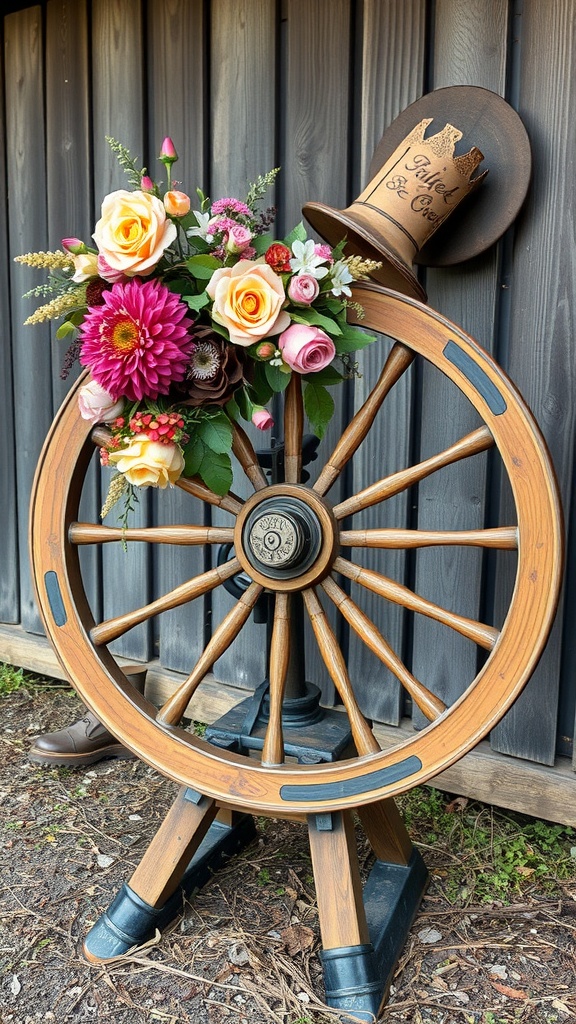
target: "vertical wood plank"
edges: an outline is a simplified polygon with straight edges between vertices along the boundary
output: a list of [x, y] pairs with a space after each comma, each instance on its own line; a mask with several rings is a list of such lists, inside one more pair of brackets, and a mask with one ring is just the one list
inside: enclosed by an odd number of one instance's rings
[[11, 264], [15, 255], [47, 248], [46, 188], [42, 14], [38, 5], [6, 17], [4, 23], [6, 92], [7, 193], [10, 198], [8, 213], [12, 327], [14, 407], [18, 418], [18, 443], [16, 447], [16, 490], [18, 514], [18, 570], [21, 598], [21, 623], [29, 632], [42, 632], [29, 571], [27, 538], [29, 495], [40, 450], [52, 419], [50, 328], [47, 324], [24, 328], [23, 323], [39, 303], [22, 297], [25, 292], [44, 282], [38, 269]]
[[[211, 8], [211, 118], [210, 131], [211, 157], [209, 190], [211, 197], [234, 196], [244, 200], [249, 186], [257, 177], [278, 165], [275, 111], [275, 94], [278, 87], [276, 4], [271, 0], [245, 0], [232, 4], [222, 0], [213, 0]], [[252, 689], [263, 681], [266, 670], [266, 624], [255, 622], [252, 615], [238, 636], [214, 666], [214, 675], [221, 681]], [[221, 587], [212, 594], [211, 612], [213, 628], [217, 626], [236, 602], [237, 598]], [[233, 491], [247, 498], [254, 490], [235, 459]], [[247, 432], [255, 447], [268, 448], [270, 436], [247, 425]], [[232, 525], [233, 521], [228, 513], [215, 512], [212, 520], [217, 524]], [[266, 194], [263, 206], [273, 205], [279, 194], [273, 190]]]
[[[508, 2], [500, 0], [490, 5], [489, 19], [482, 5], [467, 4], [461, 0], [439, 0], [435, 7], [434, 46], [430, 56], [434, 89], [454, 84], [481, 86], [503, 95], [506, 74]], [[487, 348], [492, 348], [498, 290], [496, 247], [488, 254], [450, 269], [429, 270], [425, 276], [429, 305], [453, 319]], [[481, 527], [485, 520], [486, 456], [479, 456], [424, 480], [418, 488], [418, 527], [422, 529], [452, 529]], [[474, 678], [477, 670], [477, 649], [472, 643], [418, 615], [414, 620], [413, 673], [445, 701], [450, 704]], [[478, 619], [482, 594], [482, 552], [470, 548], [419, 551], [416, 558], [415, 585], [417, 592], [465, 615]], [[464, 397], [432, 367], [421, 368], [420, 433], [420, 459], [439, 451], [479, 424], [478, 416]], [[463, 138], [460, 144], [463, 153], [482, 140]], [[427, 131], [441, 130], [445, 125], [433, 123]], [[415, 722], [423, 724], [423, 715], [415, 710]]]
[[[85, 0], [49, 0], [46, 16], [46, 147], [47, 193], [50, 197], [47, 207], [49, 249], [59, 249], [63, 237], [79, 237], [89, 244], [94, 226], [92, 216], [92, 169], [91, 162], [89, 52], [87, 6]], [[67, 378], [63, 379], [62, 370], [67, 344], [56, 339], [57, 323], [51, 322], [50, 327], [52, 338], [52, 380], [53, 410], [57, 409], [81, 370], [79, 363], [75, 364]], [[96, 547], [89, 546], [79, 552], [86, 591], [95, 615], [99, 612], [101, 600], [99, 551]], [[95, 455], [94, 465], [87, 477], [82, 498], [83, 512], [94, 521], [100, 507], [99, 472]]]
[[[140, 0], [96, 0], [92, 7], [93, 113], [94, 224], [99, 218], [102, 199], [114, 189], [129, 187], [125, 173], [106, 141], [106, 136], [112, 136], [129, 150], [133, 158], [144, 164], [144, 66], [142, 10]], [[144, 604], [149, 600], [151, 566], [150, 553], [145, 544], [128, 544], [126, 551], [109, 550], [105, 544], [102, 554], [103, 576], [103, 616], [108, 618]], [[142, 623], [109, 647], [115, 654], [144, 661], [151, 657], [151, 623]], [[138, 503], [131, 519], [132, 525], [144, 525], [149, 523], [151, 496], [147, 489], [138, 494]], [[102, 476], [102, 494], [106, 495], [111, 473], [104, 469]], [[118, 525], [118, 510], [114, 509], [105, 520], [108, 525]]]
[[[16, 456], [12, 369], [12, 358], [9, 281], [11, 270], [9, 259], [0, 262], [0, 321], [3, 325], [3, 336], [0, 348], [0, 431], [4, 441], [0, 449], [0, 487], [3, 528], [0, 537], [0, 564], [4, 567], [0, 577], [0, 622], [14, 624], [20, 622], [18, 547], [18, 513], [16, 483]], [[5, 161], [6, 145], [6, 127], [4, 118], [0, 116], [0, 193], [4, 198], [7, 194], [7, 170]], [[5, 254], [9, 255], [8, 228], [4, 204], [0, 221], [0, 245]], [[0, 75], [0, 109], [5, 110], [5, 77]]]
[[[352, 90], [357, 111], [355, 120], [357, 143], [354, 147], [357, 184], [354, 196], [367, 184], [370, 161], [384, 131], [400, 112], [421, 95], [424, 89], [426, 4], [421, 0], [383, 5], [372, 0], [364, 0], [356, 33], [361, 41]], [[413, 370], [395, 386], [382, 407], [367, 438], [352, 461], [349, 489], [355, 492], [378, 478], [409, 465], [412, 439]], [[397, 680], [354, 635], [350, 633], [348, 651], [350, 671], [363, 711], [373, 719], [397, 725], [402, 713], [402, 690]], [[354, 597], [401, 657], [405, 652], [406, 615], [400, 607], [387, 604], [361, 588], [354, 588]], [[383, 335], [371, 346], [358, 354], [360, 376], [354, 382], [354, 412], [360, 407], [375, 383], [390, 348], [390, 343]], [[400, 551], [371, 551], [354, 549], [349, 553], [355, 562], [406, 583], [406, 554]], [[367, 510], [357, 520], [368, 528], [408, 524], [410, 514], [408, 494], [402, 494], [380, 506]]]
[[[179, 160], [173, 166], [173, 178], [190, 198], [195, 209], [196, 187], [205, 187], [207, 175], [207, 142], [209, 127], [207, 117], [207, 62], [205, 12], [202, 0], [156, 0], [147, 7], [148, 63], [147, 83], [149, 131], [148, 171], [154, 179], [165, 180], [164, 166], [157, 160], [164, 137], [172, 137]], [[155, 650], [164, 667], [188, 674], [203, 649], [209, 599], [200, 598], [192, 603], [163, 614], [154, 625]], [[158, 545], [153, 553], [152, 581], [154, 598], [204, 571], [204, 548]], [[155, 492], [152, 496], [154, 523], [203, 523], [206, 512], [203, 504], [177, 488]], [[194, 101], [174, 103], [174, 82], [186, 82], [188, 94]]]
[[[510, 324], [506, 367], [531, 408], [546, 437], [559, 480], [567, 521], [569, 521], [573, 496], [575, 408], [573, 396], [576, 368], [574, 347], [576, 296], [576, 278], [574, 236], [573, 108], [576, 101], [576, 36], [574, 3], [570, 0], [547, 7], [528, 0], [514, 26], [520, 41], [521, 63], [518, 75], [518, 106], [531, 140], [534, 162], [533, 183], [525, 211], [518, 229], [510, 287]], [[528, 686], [492, 736], [495, 749], [549, 764], [554, 763], [558, 694], [560, 679], [562, 612], [560, 608], [546, 651]], [[573, 632], [573, 621], [566, 619], [566, 631]], [[563, 681], [574, 692], [574, 679]]]

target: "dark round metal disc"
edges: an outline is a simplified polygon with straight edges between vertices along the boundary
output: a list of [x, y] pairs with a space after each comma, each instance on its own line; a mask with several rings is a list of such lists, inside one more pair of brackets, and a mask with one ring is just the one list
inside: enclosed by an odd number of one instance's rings
[[485, 251], [500, 238], [515, 219], [525, 199], [531, 179], [532, 164], [530, 143], [524, 124], [515, 110], [499, 95], [482, 87], [470, 86], [451, 86], [432, 91], [411, 104], [396, 118], [385, 132], [372, 157], [369, 172], [370, 181], [411, 130], [425, 118], [434, 119], [425, 132], [427, 139], [441, 130], [447, 123], [462, 131], [462, 138], [455, 148], [455, 155], [464, 154], [475, 145], [485, 156], [476, 173], [488, 171], [485, 180], [462, 202], [417, 255], [415, 262], [427, 266], [447, 266], [466, 261]]

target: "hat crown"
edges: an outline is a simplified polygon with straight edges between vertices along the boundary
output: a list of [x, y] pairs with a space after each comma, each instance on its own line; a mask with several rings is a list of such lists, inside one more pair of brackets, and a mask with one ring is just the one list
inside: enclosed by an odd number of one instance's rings
[[425, 139], [425, 133], [433, 118], [422, 119], [398, 146], [363, 191], [347, 210], [349, 214], [367, 227], [377, 228], [406, 264], [411, 265], [420, 249], [466, 196], [484, 179], [487, 170], [473, 179], [473, 174], [483, 159], [483, 153], [474, 145], [468, 153], [454, 156], [455, 145], [462, 137], [462, 131], [448, 123], [437, 133]]

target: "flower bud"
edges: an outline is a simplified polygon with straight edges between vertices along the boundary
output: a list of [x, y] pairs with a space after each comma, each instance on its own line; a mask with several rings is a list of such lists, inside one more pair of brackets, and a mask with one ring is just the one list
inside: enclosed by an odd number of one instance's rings
[[79, 255], [87, 253], [88, 249], [84, 242], [77, 238], [73, 237], [71, 238], [66, 238], [61, 241], [62, 248], [66, 251], [74, 255]]
[[275, 354], [276, 348], [275, 344], [268, 342], [264, 342], [257, 346], [256, 353], [257, 357], [261, 359], [266, 360], [270, 358]]
[[176, 161], [178, 158], [174, 145], [170, 137], [166, 137], [163, 142], [160, 153], [159, 160], [165, 164], [170, 164]]
[[252, 422], [259, 430], [269, 430], [273, 428], [274, 424], [274, 419], [268, 411], [262, 407], [255, 407], [252, 416]]
[[170, 216], [177, 217], [183, 217], [189, 212], [191, 204], [190, 199], [184, 192], [173, 190], [165, 193], [163, 202], [165, 209]]
[[141, 190], [145, 192], [154, 192], [154, 183], [151, 178], [147, 175], [143, 175], [141, 179], [140, 186]]

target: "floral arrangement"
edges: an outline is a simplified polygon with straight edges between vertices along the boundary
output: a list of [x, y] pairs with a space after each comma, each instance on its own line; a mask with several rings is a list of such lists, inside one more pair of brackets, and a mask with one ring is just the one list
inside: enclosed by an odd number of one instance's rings
[[123, 496], [129, 505], [137, 487], [174, 485], [181, 475], [199, 478], [218, 495], [226, 494], [232, 482], [233, 423], [244, 419], [264, 431], [274, 427], [269, 405], [286, 387], [293, 372], [302, 376], [304, 408], [314, 434], [321, 438], [334, 411], [334, 400], [328, 389], [356, 371], [350, 354], [375, 339], [346, 320], [352, 281], [366, 277], [380, 264], [357, 257], [343, 257], [343, 243], [335, 248], [309, 240], [302, 222], [280, 241], [270, 232], [275, 210], [258, 210], [279, 169], [272, 170], [251, 185], [244, 201], [227, 197], [212, 202], [197, 188], [197, 208], [171, 177], [177, 154], [170, 138], [164, 139], [159, 158], [166, 171], [166, 186], [154, 182], [115, 139], [106, 139], [127, 174], [132, 190], [116, 190], [104, 198], [90, 246], [77, 238], [64, 238], [60, 251], [28, 253], [15, 261], [49, 270], [49, 281], [26, 294], [45, 299], [25, 324], [61, 319], [56, 337], [69, 340], [61, 374], [66, 377], [76, 360], [91, 371], [78, 396], [80, 416], [95, 424], [107, 424], [110, 438], [101, 449], [101, 462], [115, 469], [102, 516]]

